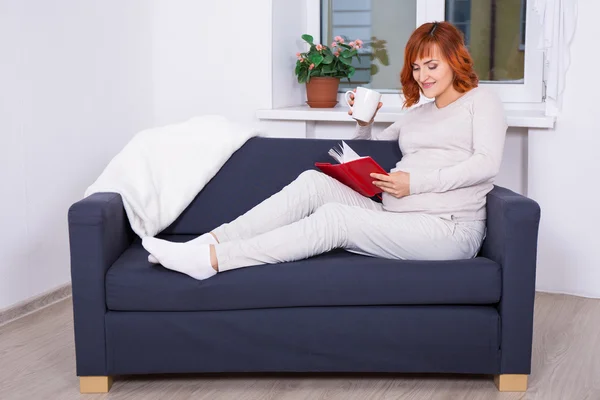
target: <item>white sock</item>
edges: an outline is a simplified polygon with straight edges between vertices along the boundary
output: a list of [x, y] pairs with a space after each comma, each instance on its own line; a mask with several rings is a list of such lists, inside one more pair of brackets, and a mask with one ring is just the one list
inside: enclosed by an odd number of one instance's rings
[[[218, 243], [214, 236], [213, 235], [209, 233], [205, 233], [205, 234], [199, 236], [185, 243], [202, 244], [216, 244]], [[159, 264], [159, 262], [151, 253], [148, 257], [148, 261], [151, 263], [155, 264]]]
[[210, 245], [206, 244], [180, 243], [172, 242], [152, 237], [145, 237], [142, 241], [143, 247], [155, 257], [166, 268], [186, 274], [196, 279], [201, 280], [214, 276], [217, 272], [211, 265], [210, 256]]

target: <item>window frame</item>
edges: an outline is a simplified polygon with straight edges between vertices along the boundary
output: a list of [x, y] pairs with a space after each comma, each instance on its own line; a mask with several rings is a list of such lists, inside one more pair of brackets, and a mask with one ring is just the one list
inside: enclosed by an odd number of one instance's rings
[[[526, 11], [525, 54], [524, 83], [512, 83], [485, 81], [480, 81], [480, 86], [488, 87], [495, 91], [504, 103], [525, 103], [529, 104], [544, 103], [544, 54], [537, 47], [542, 29], [539, 19], [535, 18], [534, 5], [534, 1], [526, 1]], [[445, 0], [417, 0], [417, 11], [415, 28], [426, 22], [433, 21], [445, 21]], [[321, 0], [307, 0], [306, 30], [314, 37], [317, 42], [321, 42], [321, 21], [322, 15]], [[402, 93], [395, 90], [378, 90], [383, 94], [382, 100], [386, 106], [395, 107], [401, 106], [404, 100]], [[420, 104], [434, 100], [421, 96]], [[338, 97], [342, 98], [343, 92]]]

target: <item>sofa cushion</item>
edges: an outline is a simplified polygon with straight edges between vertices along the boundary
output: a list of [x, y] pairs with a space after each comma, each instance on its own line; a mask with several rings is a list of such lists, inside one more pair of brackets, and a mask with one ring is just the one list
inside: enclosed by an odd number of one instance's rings
[[[136, 240], [107, 271], [106, 280], [107, 309], [125, 311], [179, 311], [224, 310], [316, 306], [438, 304], [493, 304], [499, 301], [501, 286], [501, 269], [497, 263], [482, 257], [467, 260], [451, 261], [400, 261], [362, 256], [338, 250], [305, 260], [281, 264], [254, 266], [220, 273], [204, 281], [199, 281], [182, 274], [147, 262], [148, 253], [141, 245], [140, 240]], [[166, 240], [185, 241], [194, 237], [185, 235], [165, 236]]]

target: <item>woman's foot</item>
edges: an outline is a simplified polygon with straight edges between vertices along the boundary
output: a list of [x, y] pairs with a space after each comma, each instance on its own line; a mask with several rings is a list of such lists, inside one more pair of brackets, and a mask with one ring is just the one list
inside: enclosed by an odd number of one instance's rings
[[211, 263], [211, 244], [195, 244], [190, 242], [184, 243], [177, 243], [151, 237], [145, 237], [142, 241], [143, 247], [150, 253], [166, 268], [183, 273], [199, 280], [207, 279], [215, 275], [217, 272], [213, 267]]
[[[218, 242], [214, 236], [210, 233], [206, 233], [204, 234], [199, 236], [187, 242], [186, 243], [198, 245], [205, 244], [217, 244]], [[148, 261], [151, 263], [155, 264], [159, 264], [159, 262], [151, 253], [148, 257]]]

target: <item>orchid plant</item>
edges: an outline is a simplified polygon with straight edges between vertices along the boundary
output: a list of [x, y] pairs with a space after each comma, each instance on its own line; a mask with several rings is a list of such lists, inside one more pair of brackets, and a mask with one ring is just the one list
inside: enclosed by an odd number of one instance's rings
[[297, 59], [295, 71], [299, 83], [308, 83], [312, 77], [323, 77], [346, 78], [349, 80], [355, 73], [355, 69], [352, 65], [352, 61], [355, 56], [360, 63], [361, 61], [357, 50], [363, 47], [363, 41], [359, 39], [346, 43], [345, 39], [340, 36], [336, 36], [330, 47], [320, 44], [314, 44], [314, 40], [312, 36], [305, 34], [301, 38], [310, 45], [308, 52], [296, 53]]

